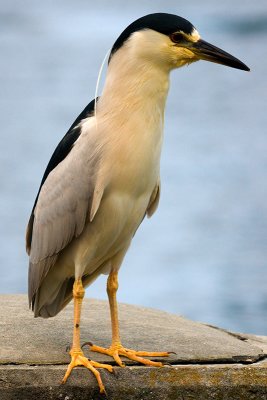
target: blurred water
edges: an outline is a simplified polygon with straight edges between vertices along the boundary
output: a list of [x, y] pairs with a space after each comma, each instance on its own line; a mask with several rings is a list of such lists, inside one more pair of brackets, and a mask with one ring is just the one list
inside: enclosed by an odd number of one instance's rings
[[[121, 31], [133, 20], [147, 13], [160, 11], [176, 13], [187, 18], [196, 26], [204, 38], [238, 57], [251, 67], [252, 73], [247, 73], [216, 65], [202, 62], [172, 73], [171, 88], [166, 111], [165, 138], [162, 162], [162, 194], [159, 210], [151, 220], [145, 220], [135, 237], [120, 273], [119, 301], [155, 307], [234, 330], [267, 334], [266, 314], [267, 310], [267, 205], [266, 201], [267, 139], [266, 129], [267, 123], [266, 79], [267, 61], [267, 1], [250, 2], [242, 0], [218, 2], [206, 1], [197, 4], [193, 0], [181, 1], [146, 1], [139, 2], [107, 1], [91, 2], [83, 0], [66, 0], [38, 2], [30, 1], [0, 0], [0, 105], [1, 119], [0, 180], [1, 187], [0, 208], [1, 233], [0, 252], [0, 293], [26, 292], [27, 278], [27, 259], [24, 248], [24, 231], [43, 171], [54, 148], [80, 111], [93, 98], [98, 70], [104, 55]], [[105, 276], [101, 278], [86, 291], [89, 296], [105, 298]]]

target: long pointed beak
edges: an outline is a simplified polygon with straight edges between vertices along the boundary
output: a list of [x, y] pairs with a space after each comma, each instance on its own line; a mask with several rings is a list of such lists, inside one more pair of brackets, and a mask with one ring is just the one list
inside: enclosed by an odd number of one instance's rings
[[217, 47], [201, 39], [193, 44], [192, 50], [196, 56], [200, 59], [220, 64], [234, 68], [246, 71], [250, 71], [250, 69], [242, 62], [238, 59], [228, 53]]

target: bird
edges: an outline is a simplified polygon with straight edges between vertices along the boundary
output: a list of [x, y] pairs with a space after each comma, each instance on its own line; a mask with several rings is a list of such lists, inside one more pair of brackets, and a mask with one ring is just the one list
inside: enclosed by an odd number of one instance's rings
[[85, 356], [80, 341], [80, 325], [82, 304], [86, 287], [91, 285], [100, 274], [107, 274], [107, 292], [110, 310], [112, 333], [112, 342], [108, 349], [88, 342], [90, 350], [111, 356], [119, 366], [123, 367], [122, 356], [149, 366], [160, 367], [164, 364], [144, 357], [168, 357], [169, 352], [151, 352], [129, 349], [122, 344], [120, 337], [117, 297], [118, 283], [118, 273], [126, 253], [139, 226], [145, 217], [151, 217], [156, 211], [160, 197], [160, 163], [163, 134], [165, 105], [169, 87], [170, 71], [203, 60], [246, 71], [250, 70], [243, 62], [226, 52], [203, 40], [197, 30], [188, 20], [176, 15], [161, 12], [146, 15], [134, 21], [120, 34], [111, 49], [109, 56], [106, 77], [101, 96], [92, 100], [74, 122], [56, 148], [45, 170], [29, 220], [26, 233], [26, 249], [29, 256], [28, 290], [29, 304], [36, 317], [50, 318], [56, 315], [73, 299], [74, 303], [73, 340], [70, 352], [70, 362], [62, 382], [66, 382], [74, 367], [83, 366], [90, 370], [96, 377], [101, 394], [106, 391], [98, 368], [103, 368], [112, 373], [114, 367], [90, 360]]

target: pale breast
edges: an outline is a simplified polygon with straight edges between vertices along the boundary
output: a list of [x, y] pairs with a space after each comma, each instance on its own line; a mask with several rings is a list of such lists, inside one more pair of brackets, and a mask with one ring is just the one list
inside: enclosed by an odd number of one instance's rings
[[132, 238], [145, 215], [149, 200], [149, 196], [145, 195], [135, 198], [124, 193], [120, 193], [115, 191], [111, 191], [104, 196], [93, 221], [87, 223], [81, 235], [71, 243], [61, 256], [69, 263], [71, 262], [75, 267], [76, 273], [81, 276], [84, 274], [91, 274], [96, 270], [104, 263], [108, 262], [114, 255], [128, 246]]

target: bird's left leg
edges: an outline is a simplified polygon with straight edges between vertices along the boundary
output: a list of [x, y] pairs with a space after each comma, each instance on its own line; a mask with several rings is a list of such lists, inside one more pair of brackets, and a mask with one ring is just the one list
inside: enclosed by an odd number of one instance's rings
[[118, 308], [116, 296], [117, 291], [118, 287], [118, 270], [114, 270], [110, 272], [107, 282], [107, 290], [109, 301], [111, 319], [112, 331], [112, 343], [110, 348], [105, 348], [94, 345], [91, 345], [90, 348], [93, 351], [103, 353], [109, 355], [113, 357], [117, 364], [123, 367], [125, 366], [122, 361], [120, 356], [128, 357], [127, 358], [149, 366], [160, 367], [164, 365], [160, 362], [150, 361], [152, 360], [142, 358], [146, 356], [151, 357], [162, 357], [169, 356], [170, 353], [166, 352], [153, 352], [137, 351], [125, 348], [121, 343], [119, 329], [118, 312]]
[[100, 393], [104, 393], [105, 389], [100, 375], [96, 368], [104, 368], [111, 372], [112, 372], [112, 366], [108, 365], [101, 364], [87, 359], [84, 355], [81, 349], [80, 342], [80, 320], [82, 303], [85, 291], [81, 279], [76, 279], [73, 286], [74, 310], [74, 322], [73, 339], [73, 343], [72, 347], [70, 351], [71, 361], [68, 367], [64, 377], [62, 383], [66, 382], [73, 368], [79, 366], [83, 366], [89, 369], [93, 373], [97, 380], [100, 389]]

